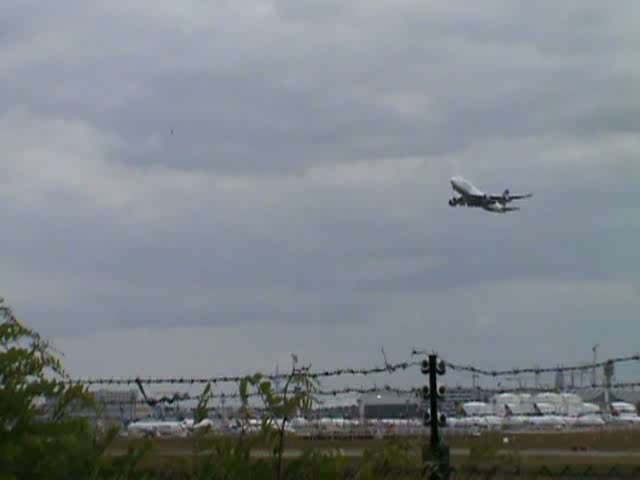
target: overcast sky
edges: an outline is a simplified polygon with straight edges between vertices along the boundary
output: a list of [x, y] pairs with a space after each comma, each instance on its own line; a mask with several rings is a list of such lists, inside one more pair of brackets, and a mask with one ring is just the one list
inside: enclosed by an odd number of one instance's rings
[[[317, 368], [380, 364], [383, 346], [391, 362], [408, 359], [412, 348], [433, 348], [452, 361], [491, 367], [545, 365], [590, 360], [592, 344], [599, 343], [602, 357], [638, 351], [640, 292], [638, 243], [640, 236], [640, 61], [639, 3], [632, 1], [502, 1], [348, 0], [110, 1], [90, 6], [84, 1], [47, 2], [4, 0], [0, 12], [0, 219], [0, 292], [23, 320], [49, 338], [65, 353], [65, 364], [71, 375], [202, 375], [267, 370], [286, 364], [292, 351]], [[448, 206], [453, 174], [461, 174], [489, 192], [535, 192], [515, 215], [499, 215]]]

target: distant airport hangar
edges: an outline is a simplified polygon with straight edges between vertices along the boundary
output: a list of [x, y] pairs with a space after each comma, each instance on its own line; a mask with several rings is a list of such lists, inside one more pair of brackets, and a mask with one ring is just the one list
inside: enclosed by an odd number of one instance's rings
[[[382, 390], [380, 391], [361, 395], [358, 400], [359, 415], [361, 419], [400, 419], [421, 418], [423, 414], [423, 399], [417, 394], [400, 393]], [[440, 411], [448, 416], [454, 416], [460, 404], [477, 400], [487, 401], [486, 395], [471, 388], [457, 388], [448, 391], [444, 399], [440, 401]]]

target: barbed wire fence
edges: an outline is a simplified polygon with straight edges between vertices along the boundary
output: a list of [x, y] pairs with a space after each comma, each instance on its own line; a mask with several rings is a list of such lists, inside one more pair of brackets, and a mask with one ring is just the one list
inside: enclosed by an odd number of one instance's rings
[[[202, 394], [190, 392], [177, 392], [161, 395], [148, 393], [145, 387], [162, 385], [189, 389], [195, 386], [217, 385], [221, 390], [225, 386], [238, 386], [247, 375], [221, 375], [208, 377], [111, 377], [67, 379], [68, 383], [95, 387], [124, 386], [136, 387], [143, 399], [127, 400], [123, 399], [113, 400], [104, 399], [100, 403], [106, 405], [146, 405], [150, 407], [180, 405], [184, 402], [198, 402], [203, 399]], [[640, 355], [619, 356], [595, 363], [583, 363], [576, 365], [548, 367], [520, 367], [505, 369], [487, 369], [479, 366], [457, 363], [444, 360], [446, 367], [452, 371], [495, 379], [501, 379], [533, 374], [537, 376], [551, 373], [585, 371], [614, 365], [640, 361]], [[389, 363], [385, 355], [384, 364], [366, 368], [344, 368], [321, 370], [304, 369], [304, 376], [322, 381], [341, 377], [374, 377], [378, 375], [392, 376], [397, 373], [419, 368], [422, 361], [414, 358], [426, 356], [429, 351], [413, 349], [411, 353], [411, 360], [397, 363]], [[349, 385], [338, 388], [321, 388], [314, 393], [318, 409], [333, 404], [327, 399], [344, 397], [348, 395], [367, 395], [379, 393], [393, 394], [399, 396], [420, 398], [423, 386], [396, 386], [374, 382], [374, 385]], [[514, 392], [541, 393], [558, 391], [557, 385], [547, 384], [526, 387], [502, 386], [499, 382], [497, 386], [477, 386], [459, 385], [447, 387], [448, 392], [473, 393], [484, 396]], [[628, 381], [622, 382], [575, 385], [562, 390], [576, 392], [591, 390], [610, 390], [633, 389], [640, 387], [640, 381]], [[208, 399], [222, 402], [222, 408], [226, 401], [236, 401], [242, 399], [238, 391], [216, 391], [208, 395]], [[262, 379], [274, 382], [285, 380], [290, 373], [263, 374]], [[250, 392], [246, 398], [259, 399], [259, 393]]]
[[[570, 366], [513, 368], [509, 369], [491, 370], [469, 365], [463, 365], [444, 360], [447, 368], [456, 371], [469, 373], [492, 377], [502, 377], [522, 375], [592, 370], [594, 368], [600, 368], [610, 365], [633, 362], [640, 362], [640, 354], [616, 357], [595, 363], [586, 363]], [[80, 384], [88, 386], [97, 385], [136, 385], [141, 383], [147, 385], [157, 384], [172, 385], [185, 385], [234, 383], [238, 384], [248, 375], [238, 375], [205, 377], [105, 377], [68, 379], [67, 382], [71, 384]], [[396, 363], [388, 363], [384, 365], [367, 368], [344, 368], [314, 371], [310, 370], [303, 372], [309, 378], [318, 379], [345, 376], [365, 376], [377, 374], [391, 374], [421, 366], [421, 361], [413, 360]], [[264, 380], [277, 381], [286, 379], [289, 374], [284, 372], [279, 374], [262, 374]], [[640, 386], [640, 381], [636, 382], [621, 382], [611, 385], [622, 387]], [[412, 350], [411, 356], [427, 355], [427, 350]], [[590, 385], [585, 388], [602, 387], [602, 385]]]
[[[172, 405], [189, 401], [198, 402], [203, 399], [203, 394], [181, 393], [175, 393], [170, 395], [154, 396], [147, 393], [145, 386], [156, 386], [185, 387], [190, 388], [197, 385], [216, 385], [221, 388], [226, 384], [231, 384], [237, 387], [248, 375], [222, 375], [210, 377], [153, 377], [143, 378], [137, 377], [121, 378], [92, 378], [68, 379], [68, 383], [85, 385], [89, 387], [102, 386], [136, 386], [143, 398], [131, 401], [123, 400], [108, 400], [99, 402], [105, 405], [127, 405], [132, 403], [138, 405], [146, 405], [153, 407], [160, 405]], [[312, 371], [307, 369], [299, 370], [306, 376], [317, 380], [340, 377], [357, 376], [364, 377], [380, 374], [390, 375], [416, 367], [421, 363], [417, 361], [401, 362], [392, 364], [385, 361], [385, 365], [366, 368], [344, 368], [329, 370]], [[325, 403], [324, 399], [330, 397], [335, 398], [354, 394], [363, 395], [384, 392], [399, 395], [417, 395], [419, 387], [396, 387], [388, 385], [381, 385], [377, 384], [370, 386], [348, 386], [337, 388], [320, 388], [312, 393], [317, 407], [322, 408]], [[207, 395], [208, 400], [240, 400], [241, 396], [238, 390], [233, 392], [214, 392]], [[285, 380], [290, 373], [263, 374], [261, 379], [275, 382]], [[260, 399], [260, 392], [249, 392], [245, 397], [249, 399]]]
[[[73, 379], [68, 381], [72, 384], [95, 385], [131, 385], [140, 383], [147, 384], [205, 384], [234, 383], [239, 384], [247, 375], [235, 375], [233, 376], [195, 377], [156, 377], [142, 378], [138, 377], [120, 378], [95, 378]], [[329, 370], [305, 372], [305, 376], [316, 379], [352, 375], [358, 375], [365, 376], [374, 374], [385, 373], [391, 374], [403, 370], [420, 366], [420, 361], [412, 361], [367, 368], [348, 368]], [[263, 374], [262, 379], [274, 381], [287, 379], [288, 374], [284, 373], [282, 374]]]

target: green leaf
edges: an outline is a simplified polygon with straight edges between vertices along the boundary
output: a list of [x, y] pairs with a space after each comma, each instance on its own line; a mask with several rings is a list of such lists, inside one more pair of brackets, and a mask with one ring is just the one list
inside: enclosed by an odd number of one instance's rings
[[272, 394], [272, 385], [270, 381], [266, 381], [261, 383], [260, 384], [259, 389], [262, 394], [264, 395], [268, 395]]

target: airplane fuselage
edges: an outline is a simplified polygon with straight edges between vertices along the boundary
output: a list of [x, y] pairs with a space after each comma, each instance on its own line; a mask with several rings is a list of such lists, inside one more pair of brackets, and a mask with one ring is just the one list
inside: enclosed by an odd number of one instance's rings
[[471, 183], [462, 177], [456, 176], [451, 178], [451, 183], [453, 190], [462, 195], [469, 196], [482, 196], [485, 194], [481, 191]]
[[449, 205], [453, 207], [457, 206], [478, 207], [490, 212], [499, 213], [506, 213], [520, 209], [517, 207], [510, 207], [506, 205], [515, 199], [528, 198], [532, 195], [530, 194], [510, 196], [509, 190], [505, 190], [501, 195], [490, 195], [483, 192], [467, 180], [460, 176], [453, 176], [450, 181], [453, 190], [461, 196], [455, 197], [449, 200]]

